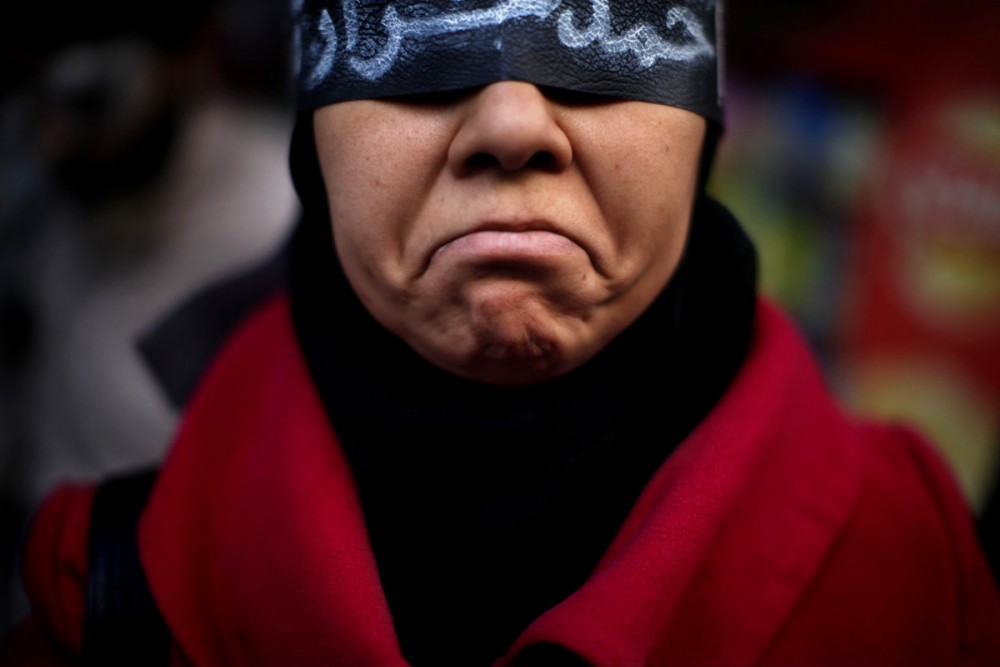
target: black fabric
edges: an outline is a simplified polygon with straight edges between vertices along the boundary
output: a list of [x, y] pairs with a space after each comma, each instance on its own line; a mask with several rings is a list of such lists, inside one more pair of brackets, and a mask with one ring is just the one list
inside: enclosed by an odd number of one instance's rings
[[88, 552], [88, 572], [82, 658], [83, 666], [138, 665], [153, 667], [168, 664], [170, 635], [153, 599], [139, 557], [137, 534], [139, 517], [157, 477], [154, 470], [130, 474], [105, 481], [96, 492], [91, 518]]
[[484, 385], [454, 377], [431, 365], [372, 319], [351, 290], [336, 258], [309, 131], [300, 122], [292, 169], [306, 212], [293, 243], [291, 290], [292, 317], [309, 369], [354, 471], [380, 574], [404, 656], [416, 667], [441, 664], [487, 665], [502, 654], [529, 622], [583, 584], [653, 472], [717, 401], [739, 367], [747, 349], [755, 304], [756, 260], [751, 243], [724, 208], [704, 197], [698, 201], [685, 258], [664, 292], [644, 315], [591, 361], [567, 375], [535, 386], [513, 388]]
[[566, 648], [555, 644], [544, 643], [531, 645], [521, 652], [514, 661], [513, 667], [588, 667], [589, 663], [577, 654]]
[[[995, 484], [987, 499], [977, 520], [977, 534], [995, 580], [1000, 581], [1000, 485]], [[993, 479], [1000, 480], [1000, 459], [994, 464]], [[994, 445], [1000, 446], [1000, 432]]]

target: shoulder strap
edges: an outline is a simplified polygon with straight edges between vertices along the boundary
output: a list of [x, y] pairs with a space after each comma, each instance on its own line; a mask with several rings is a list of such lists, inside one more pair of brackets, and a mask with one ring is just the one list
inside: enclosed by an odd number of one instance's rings
[[139, 518], [156, 479], [156, 469], [109, 479], [100, 485], [95, 496], [89, 536], [87, 591], [83, 643], [83, 665], [166, 665], [168, 661], [170, 635], [153, 599], [139, 559], [137, 532]]

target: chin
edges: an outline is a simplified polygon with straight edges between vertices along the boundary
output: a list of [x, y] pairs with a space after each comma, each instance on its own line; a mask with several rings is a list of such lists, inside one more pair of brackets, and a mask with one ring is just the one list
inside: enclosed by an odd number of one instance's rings
[[[498, 385], [523, 385], [540, 383], [567, 373], [586, 361], [601, 347], [601, 318], [595, 317], [594, 299], [588, 299], [564, 289], [558, 290], [528, 281], [493, 280], [467, 282], [453, 299], [441, 299], [439, 294], [406, 313], [408, 317], [399, 317], [399, 310], [368, 308], [387, 329], [398, 335], [419, 355], [444, 370], [469, 380]], [[397, 316], [381, 318], [385, 314]]]
[[463, 377], [488, 384], [505, 385], [523, 385], [539, 383], [565, 374], [584, 361], [587, 355], [583, 355], [572, 324], [551, 316], [547, 318], [523, 317], [523, 313], [508, 312], [505, 317], [473, 320], [464, 331], [461, 345], [443, 345], [438, 350], [443, 358], [439, 365]]
[[477, 346], [476, 351], [465, 365], [467, 377], [491, 384], [514, 385], [531, 384], [544, 381], [566, 372], [566, 359], [560, 345], [550, 339], [538, 337], [530, 337], [517, 340], [487, 340]]
[[547, 356], [543, 357], [512, 357], [499, 359], [480, 356], [452, 370], [456, 375], [481, 383], [502, 386], [523, 386], [542, 383], [560, 376], [570, 371], [575, 366]]

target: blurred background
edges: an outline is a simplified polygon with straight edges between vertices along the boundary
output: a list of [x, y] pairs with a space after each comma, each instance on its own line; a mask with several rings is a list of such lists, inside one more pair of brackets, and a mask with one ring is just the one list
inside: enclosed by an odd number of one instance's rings
[[786, 0], [727, 0], [726, 133], [710, 190], [733, 210], [755, 240], [761, 257], [763, 291], [786, 307], [802, 327], [822, 360], [833, 390], [857, 413], [911, 423], [937, 444], [951, 466], [979, 520], [980, 535], [997, 573], [1000, 532], [998, 493], [1000, 474], [1000, 56], [1000, 4], [990, 0], [908, 0], [791, 2]]
[[17, 556], [29, 516], [43, 496], [62, 478], [86, 478], [156, 462], [168, 445], [178, 412], [138, 353], [135, 341], [200, 287], [259, 263], [282, 243], [298, 209], [286, 167], [292, 116], [286, 45], [288, 27], [284, 3], [271, 0], [180, 0], [161, 6], [115, 0], [54, 0], [20, 4], [17, 19], [0, 21], [0, 455], [0, 634], [25, 613], [27, 607], [17, 576]]
[[[0, 28], [0, 635], [26, 612], [17, 578], [16, 555], [31, 510], [59, 478], [94, 476], [159, 460], [176, 422], [176, 410], [136, 351], [136, 340], [199, 287], [256, 266], [281, 245], [295, 217], [296, 203], [285, 166], [292, 123], [285, 7], [274, 0], [182, 0], [161, 11], [138, 3], [56, 1], [19, 8], [27, 15]], [[1000, 5], [993, 0], [822, 0], [728, 0], [726, 7], [726, 132], [709, 189], [741, 218], [761, 252], [763, 291], [788, 309], [811, 341], [837, 394], [857, 413], [911, 422], [940, 446], [978, 517], [982, 538], [997, 568], [1000, 449], [1000, 57]]]

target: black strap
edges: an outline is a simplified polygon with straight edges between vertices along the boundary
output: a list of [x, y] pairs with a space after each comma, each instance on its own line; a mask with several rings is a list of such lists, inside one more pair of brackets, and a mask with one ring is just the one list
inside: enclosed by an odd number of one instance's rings
[[102, 483], [96, 492], [89, 535], [87, 595], [84, 628], [82, 664], [86, 666], [127, 665], [155, 666], [168, 664], [170, 635], [154, 601], [139, 559], [137, 533], [139, 517], [155, 481], [157, 471], [153, 470], [113, 478]]

